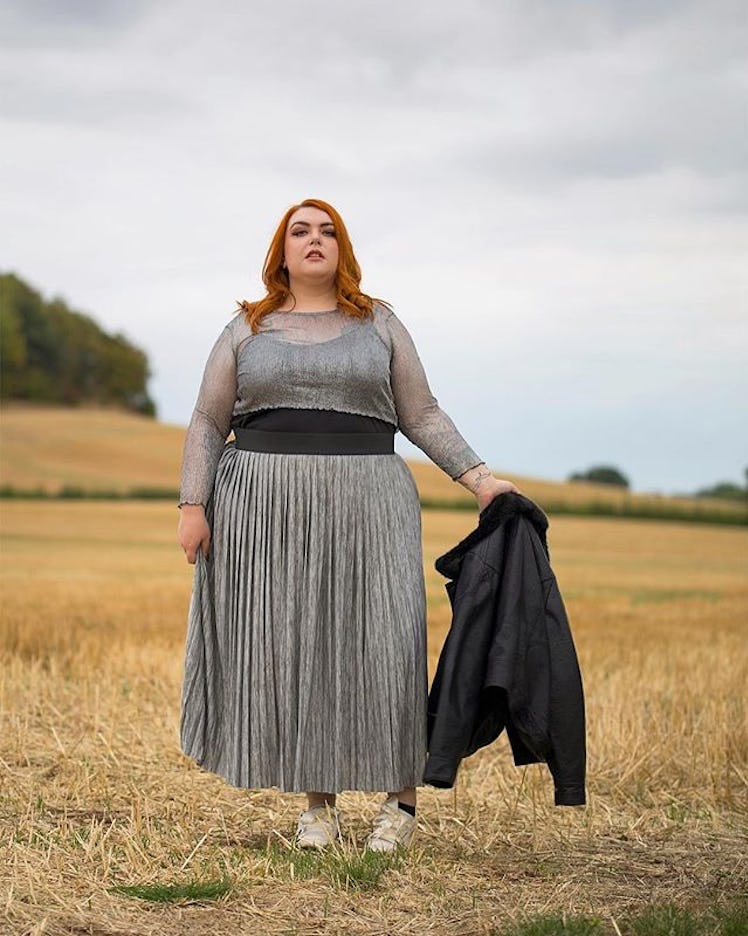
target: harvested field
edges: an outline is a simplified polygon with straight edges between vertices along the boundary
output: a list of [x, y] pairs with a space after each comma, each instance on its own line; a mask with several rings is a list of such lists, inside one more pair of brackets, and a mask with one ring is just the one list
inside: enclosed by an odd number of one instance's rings
[[[101, 407], [64, 408], [14, 402], [0, 405], [2, 444], [0, 451], [0, 486], [17, 493], [37, 491], [55, 494], [72, 489], [79, 492], [129, 495], [147, 492], [175, 492], [178, 485], [185, 428], [158, 422], [148, 417]], [[636, 512], [658, 518], [723, 520], [745, 525], [748, 520], [745, 503], [711, 498], [678, 497], [636, 492], [600, 483], [554, 481], [517, 475], [495, 465], [491, 468], [497, 476], [511, 480], [530, 498], [557, 511], [595, 514]], [[475, 503], [473, 495], [425, 458], [408, 461], [422, 500], [428, 507], [462, 505], [470, 511]]]
[[[192, 571], [175, 545], [176, 510], [172, 505], [139, 503], [4, 502], [2, 508], [0, 670], [0, 934], [96, 934], [100, 936], [282, 934], [500, 934], [522, 919], [548, 913], [595, 916], [601, 933], [626, 933], [627, 920], [647, 907], [670, 905], [699, 914], [718, 908], [747, 889], [748, 741], [745, 718], [748, 532], [741, 529], [594, 518], [551, 517], [550, 555], [570, 617], [583, 671], [588, 711], [589, 805], [582, 809], [554, 808], [549, 774], [543, 765], [516, 769], [505, 738], [464, 762], [454, 791], [419, 790], [419, 834], [406, 858], [379, 865], [361, 860], [360, 848], [379, 800], [369, 794], [343, 793], [340, 798], [349, 839], [338, 855], [302, 856], [287, 847], [303, 797], [234, 789], [192, 764], [178, 749], [178, 710], [185, 623]], [[449, 603], [432, 560], [473, 527], [473, 513], [424, 511], [424, 556], [428, 589], [431, 674], [449, 623]], [[142, 888], [129, 894], [113, 890], [120, 885]]]

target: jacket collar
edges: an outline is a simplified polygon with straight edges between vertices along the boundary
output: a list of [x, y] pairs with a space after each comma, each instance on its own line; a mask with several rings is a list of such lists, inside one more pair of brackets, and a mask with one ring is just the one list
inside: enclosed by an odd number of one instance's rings
[[546, 532], [549, 524], [546, 514], [531, 500], [523, 495], [512, 492], [506, 492], [495, 497], [479, 514], [478, 526], [456, 545], [434, 561], [436, 570], [447, 578], [456, 579], [459, 575], [463, 559], [474, 546], [488, 536], [498, 527], [516, 517], [523, 515], [532, 523], [540, 538], [545, 552], [548, 557], [548, 549]]

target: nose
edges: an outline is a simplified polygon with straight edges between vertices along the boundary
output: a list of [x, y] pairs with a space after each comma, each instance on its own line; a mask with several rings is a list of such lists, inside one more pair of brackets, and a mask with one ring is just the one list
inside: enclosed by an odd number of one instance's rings
[[311, 243], [315, 243], [319, 244], [321, 241], [320, 234], [318, 233], [312, 233], [311, 236]]

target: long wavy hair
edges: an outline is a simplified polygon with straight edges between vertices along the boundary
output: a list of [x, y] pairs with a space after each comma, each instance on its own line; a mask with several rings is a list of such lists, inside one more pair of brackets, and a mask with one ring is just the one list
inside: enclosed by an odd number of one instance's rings
[[336, 274], [336, 305], [347, 314], [360, 318], [372, 318], [374, 302], [389, 305], [382, 300], [367, 295], [360, 290], [361, 270], [355, 257], [349, 235], [342, 218], [335, 208], [326, 202], [318, 199], [308, 198], [289, 208], [281, 220], [274, 234], [267, 252], [263, 268], [262, 279], [267, 291], [266, 296], [257, 301], [237, 300], [237, 314], [243, 312], [253, 334], [257, 333], [259, 323], [263, 316], [277, 309], [290, 296], [296, 301], [290, 287], [288, 272], [282, 267], [286, 229], [291, 216], [301, 207], [315, 207], [327, 213], [333, 222], [339, 253], [338, 266]]

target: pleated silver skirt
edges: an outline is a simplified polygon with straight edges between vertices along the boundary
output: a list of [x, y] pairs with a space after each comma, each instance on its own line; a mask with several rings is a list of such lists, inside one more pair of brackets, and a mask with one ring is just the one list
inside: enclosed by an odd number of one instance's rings
[[238, 450], [229, 442], [222, 454], [207, 515], [213, 533], [209, 558], [197, 557], [188, 619], [180, 723], [181, 750], [196, 762], [236, 787], [255, 789], [275, 787], [284, 792], [394, 791], [421, 784], [426, 756], [426, 712], [427, 698], [426, 609], [419, 497], [411, 471], [398, 453], [357, 455], [272, 454]]

